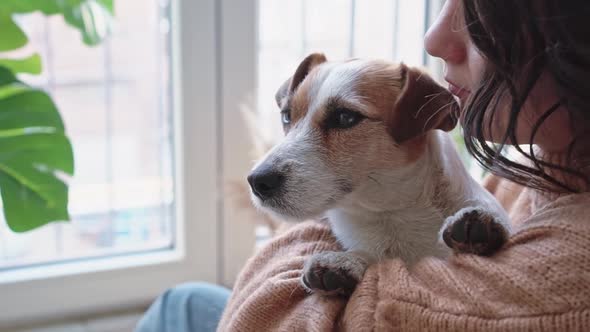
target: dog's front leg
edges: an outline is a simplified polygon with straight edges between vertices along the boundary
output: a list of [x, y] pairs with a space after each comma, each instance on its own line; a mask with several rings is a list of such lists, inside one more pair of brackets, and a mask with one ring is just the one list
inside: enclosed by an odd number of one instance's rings
[[440, 236], [446, 245], [456, 252], [477, 254], [483, 256], [489, 256], [496, 252], [507, 240], [511, 232], [511, 228], [508, 220], [505, 214], [492, 212], [492, 209], [483, 207], [465, 207], [446, 219], [440, 231]]
[[348, 251], [346, 252], [324, 252], [314, 255], [305, 262], [301, 279], [302, 283], [306, 289], [326, 295], [336, 295], [349, 296], [354, 290], [357, 284], [362, 278], [367, 268], [372, 261], [369, 254], [357, 251]]

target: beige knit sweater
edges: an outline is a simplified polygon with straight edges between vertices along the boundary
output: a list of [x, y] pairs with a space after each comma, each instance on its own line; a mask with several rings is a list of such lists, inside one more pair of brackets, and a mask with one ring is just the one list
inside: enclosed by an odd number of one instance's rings
[[502, 251], [490, 258], [464, 254], [454, 256], [447, 260], [428, 258], [411, 267], [396, 259], [387, 260], [369, 268], [364, 278], [349, 300], [305, 293], [299, 281], [304, 260], [314, 253], [339, 248], [328, 227], [320, 223], [305, 223], [296, 226], [274, 240], [249, 261], [239, 277], [219, 326], [220, 331], [370, 331], [583, 331], [590, 331], [590, 193], [550, 197], [491, 177], [486, 185], [507, 208], [518, 230]]

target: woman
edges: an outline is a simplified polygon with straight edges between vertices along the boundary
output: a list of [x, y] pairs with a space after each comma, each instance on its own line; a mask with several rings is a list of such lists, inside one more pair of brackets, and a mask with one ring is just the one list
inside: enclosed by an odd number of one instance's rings
[[[444, 60], [446, 66], [445, 79], [462, 104], [461, 122], [469, 152], [495, 175], [486, 179], [486, 185], [508, 210], [517, 231], [500, 252], [488, 258], [471, 255], [456, 255], [447, 260], [425, 259], [411, 268], [396, 259], [384, 261], [370, 268], [350, 299], [310, 296], [298, 285], [304, 258], [320, 251], [337, 249], [335, 241], [326, 227], [315, 223], [301, 224], [277, 239], [251, 260], [242, 272], [220, 322], [220, 330], [260, 331], [265, 330], [295, 331], [340, 329], [354, 331], [378, 329], [412, 331], [429, 330], [590, 330], [590, 167], [590, 56], [590, 35], [587, 30], [590, 4], [587, 0], [448, 0], [437, 20], [427, 33], [425, 44], [428, 53]], [[503, 153], [509, 145], [515, 147], [516, 155]], [[522, 149], [519, 145], [534, 143], [534, 148]]]

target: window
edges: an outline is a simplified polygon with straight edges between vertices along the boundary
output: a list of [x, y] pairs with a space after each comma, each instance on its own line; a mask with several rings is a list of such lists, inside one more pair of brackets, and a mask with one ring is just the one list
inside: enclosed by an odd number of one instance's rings
[[22, 78], [51, 92], [61, 112], [74, 147], [77, 169], [70, 188], [71, 223], [56, 223], [26, 234], [9, 234], [2, 222], [0, 234], [0, 330], [18, 325], [111, 312], [124, 308], [139, 308], [146, 305], [167, 288], [178, 283], [194, 280], [217, 282], [219, 278], [219, 202], [217, 90], [215, 8], [214, 1], [115, 0], [116, 20], [112, 37], [99, 47], [85, 48], [74, 30], [66, 29], [60, 18], [45, 18], [36, 14], [18, 17], [38, 51], [44, 55], [45, 73], [39, 77]]
[[[426, 12], [431, 10], [428, 1], [378, 0], [374, 1], [337, 0], [315, 1], [308, 0], [288, 1], [259, 0], [259, 5], [258, 94], [259, 110], [263, 113], [276, 113], [274, 95], [279, 86], [292, 75], [300, 61], [307, 55], [313, 52], [323, 52], [329, 60], [341, 60], [354, 57], [380, 58], [403, 62], [415, 66], [427, 66], [427, 59], [423, 49], [422, 42], [425, 31]], [[264, 125], [272, 127], [275, 135], [282, 133], [279, 121], [270, 117], [262, 117], [270, 122]]]
[[25, 80], [51, 93], [62, 114], [74, 150], [76, 173], [70, 184], [70, 198], [69, 209], [72, 221], [68, 223], [53, 223], [31, 232], [16, 234], [9, 231], [4, 222], [0, 223], [0, 271], [39, 264], [55, 264], [63, 261], [170, 248], [173, 244], [174, 210], [172, 159], [172, 129], [169, 30], [169, 17], [165, 2], [132, 0], [118, 2], [115, 33], [99, 47], [88, 47], [81, 42], [79, 33], [67, 25], [60, 16], [46, 17], [40, 14], [23, 16], [20, 21], [32, 41], [28, 47], [40, 52], [44, 61], [44, 73], [39, 76], [24, 77]]

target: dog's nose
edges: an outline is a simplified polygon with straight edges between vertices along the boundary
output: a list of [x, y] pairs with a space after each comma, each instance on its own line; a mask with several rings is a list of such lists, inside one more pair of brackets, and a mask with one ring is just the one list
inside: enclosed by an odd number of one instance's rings
[[253, 193], [261, 199], [265, 199], [270, 198], [278, 192], [279, 192], [283, 183], [284, 183], [285, 177], [282, 173], [276, 171], [265, 169], [260, 170], [256, 170], [249, 175], [247, 179], [252, 189]]

